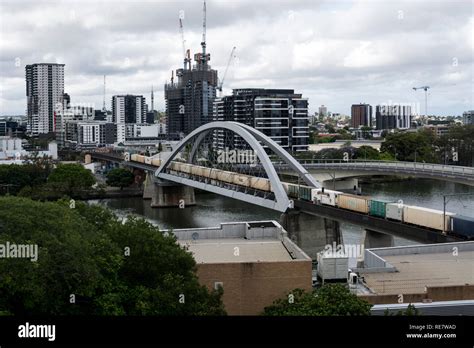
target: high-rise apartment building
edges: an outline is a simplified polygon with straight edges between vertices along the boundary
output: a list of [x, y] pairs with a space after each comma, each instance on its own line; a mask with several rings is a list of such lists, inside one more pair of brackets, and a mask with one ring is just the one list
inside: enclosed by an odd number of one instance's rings
[[[187, 50], [183, 68], [176, 70], [177, 83], [174, 80], [174, 75], [172, 71], [171, 83], [165, 83], [165, 93], [167, 124], [168, 135], [169, 139], [178, 139], [204, 124], [212, 121], [213, 117], [213, 104], [216, 97], [216, 93], [218, 86], [218, 75], [216, 70], [213, 70], [209, 64], [210, 58], [210, 54], [206, 53], [205, 24], [205, 18], [204, 16], [203, 34], [203, 38], [201, 43], [202, 51], [194, 55], [195, 66], [191, 67], [191, 60], [189, 50]], [[204, 14], [205, 12], [205, 3], [204, 5]]]
[[321, 116], [322, 116], [326, 117], [328, 114], [327, 107], [325, 105], [321, 105], [319, 108], [319, 113], [317, 113]]
[[463, 113], [463, 124], [466, 125], [474, 125], [474, 110], [470, 110]]
[[53, 132], [56, 130], [56, 114], [55, 110], [63, 108], [64, 90], [64, 64], [48, 63], [36, 63], [25, 67], [26, 78], [27, 114], [28, 125], [27, 132], [31, 135], [35, 136], [41, 134]]
[[391, 129], [409, 129], [411, 126], [412, 113], [411, 112], [411, 106], [407, 105], [376, 105], [376, 128], [380, 130]]
[[126, 135], [126, 124], [141, 124], [146, 123], [146, 118], [147, 110], [144, 96], [130, 95], [117, 95], [112, 97], [112, 122], [117, 125], [117, 142], [122, 143], [125, 141]]
[[[309, 142], [308, 100], [292, 90], [286, 89], [234, 89], [232, 95], [217, 99], [214, 104], [214, 121], [232, 121], [244, 123], [262, 132], [290, 152], [307, 151]], [[244, 140], [223, 130], [215, 131], [214, 142], [219, 149], [229, 146], [240, 148], [246, 148]]]
[[351, 107], [351, 126], [354, 128], [358, 128], [362, 126], [372, 127], [372, 106], [368, 104], [353, 104]]

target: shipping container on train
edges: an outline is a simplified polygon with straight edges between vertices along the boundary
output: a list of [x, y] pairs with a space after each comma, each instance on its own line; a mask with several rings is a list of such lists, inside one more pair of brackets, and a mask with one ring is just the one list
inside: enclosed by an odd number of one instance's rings
[[403, 220], [403, 204], [397, 203], [388, 203], [386, 206], [386, 213], [385, 217], [388, 219], [394, 220], [402, 222]]
[[343, 192], [326, 189], [322, 189], [313, 189], [312, 197], [312, 201], [316, 201], [324, 205], [336, 206], [337, 199], [338, 195], [342, 193]]
[[241, 174], [235, 174], [233, 180], [233, 182], [234, 184], [246, 187], [250, 187], [250, 176], [245, 175]]
[[464, 237], [469, 240], [474, 240], [474, 218], [458, 215], [451, 217], [451, 231], [456, 234]]
[[451, 225], [451, 217], [455, 215], [454, 213], [446, 212], [445, 220], [443, 211], [421, 207], [404, 205], [403, 208], [403, 222], [407, 223], [426, 227], [442, 231], [445, 228], [446, 231], [450, 231]]
[[387, 204], [393, 203], [394, 202], [380, 200], [376, 200], [372, 198], [369, 203], [369, 213], [370, 215], [384, 218], [386, 217], [386, 210]]
[[265, 178], [255, 177], [251, 177], [250, 180], [250, 184], [251, 188], [263, 191], [267, 191], [267, 192], [271, 191], [271, 187], [270, 180], [269, 180]]
[[338, 194], [337, 201], [337, 206], [340, 208], [346, 209], [362, 213], [368, 214], [370, 197], [360, 196], [343, 193]]
[[313, 188], [306, 186], [299, 186], [299, 198], [306, 201], [312, 201], [312, 190]]

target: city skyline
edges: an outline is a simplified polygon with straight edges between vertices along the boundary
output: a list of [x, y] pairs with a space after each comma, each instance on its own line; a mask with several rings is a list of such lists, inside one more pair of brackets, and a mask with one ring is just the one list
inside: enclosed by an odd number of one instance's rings
[[[212, 53], [211, 66], [222, 76], [232, 47], [237, 46], [237, 57], [231, 65], [224, 86], [224, 95], [229, 95], [234, 88], [293, 88], [309, 98], [309, 113], [317, 112], [320, 105], [327, 105], [329, 111], [350, 115], [351, 104], [363, 102], [371, 105], [397, 103], [417, 105], [414, 111], [424, 115], [424, 93], [411, 88], [426, 85], [432, 86], [428, 93], [428, 113], [438, 115], [461, 115], [464, 111], [473, 109], [472, 90], [472, 27], [474, 20], [470, 3], [465, 1], [431, 3], [426, 1], [412, 3], [401, 1], [380, 4], [368, 1], [349, 1], [327, 2], [299, 1], [293, 2], [260, 0], [251, 7], [247, 1], [229, 2], [208, 1], [207, 47]], [[111, 109], [111, 95], [130, 94], [144, 95], [149, 103], [150, 85], [155, 85], [155, 109], [165, 110], [164, 83], [170, 80], [171, 72], [181, 66], [183, 57], [178, 18], [182, 9], [186, 44], [193, 54], [199, 51], [202, 25], [201, 2], [119, 1], [86, 2], [87, 7], [78, 2], [50, 2], [4, 1], [0, 4], [2, 24], [0, 47], [0, 115], [24, 114], [26, 109], [24, 67], [28, 64], [48, 62], [65, 64], [65, 92], [71, 95], [71, 103], [94, 103], [97, 110], [101, 108], [103, 97], [103, 75], [107, 75], [107, 109]]]

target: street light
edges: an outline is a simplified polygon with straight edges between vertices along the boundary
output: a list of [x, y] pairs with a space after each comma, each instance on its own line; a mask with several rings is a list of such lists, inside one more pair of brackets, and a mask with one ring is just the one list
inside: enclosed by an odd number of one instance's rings
[[[446, 234], [446, 208], [447, 202], [448, 204], [450, 200], [449, 197], [454, 197], [463, 196], [474, 195], [474, 191], [473, 193], [465, 193], [453, 194], [443, 195], [443, 230], [442, 232], [445, 236]], [[448, 196], [448, 200], [447, 198]]]

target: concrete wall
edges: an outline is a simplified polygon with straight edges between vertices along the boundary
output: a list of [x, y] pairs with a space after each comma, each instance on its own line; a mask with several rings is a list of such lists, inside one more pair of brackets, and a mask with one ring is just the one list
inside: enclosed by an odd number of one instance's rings
[[198, 275], [200, 283], [206, 286], [210, 289], [214, 289], [215, 282], [222, 282], [224, 291], [223, 300], [226, 310], [229, 315], [258, 315], [262, 313], [265, 307], [271, 305], [276, 299], [285, 298], [293, 289], [300, 288], [311, 292], [312, 286], [312, 267], [311, 260], [293, 260], [295, 261], [278, 262], [234, 263], [198, 264]]
[[[457, 285], [455, 286], [449, 286], [427, 287], [427, 291], [423, 293], [403, 294], [403, 303], [407, 303], [423, 302], [423, 300], [442, 301], [469, 300], [474, 300], [474, 285]], [[391, 295], [361, 295], [357, 296], [373, 304], [387, 304], [398, 303], [399, 296], [395, 294]]]
[[239, 222], [221, 223], [219, 227], [194, 228], [173, 230], [173, 232], [179, 240], [191, 240], [194, 233], [198, 234], [199, 239], [211, 239], [234, 238], [259, 239], [272, 239], [283, 240], [287, 235], [287, 234], [280, 224], [275, 221], [260, 221], [258, 222]]
[[[470, 251], [474, 251], [474, 241], [470, 241], [466, 242], [459, 242], [436, 244], [418, 245], [406, 246], [383, 248], [379, 248], [365, 249], [364, 259], [369, 260], [373, 257], [369, 254], [377, 254], [382, 260], [384, 256], [405, 255], [420, 254], [445, 253], [449, 253], [453, 252], [453, 248], [457, 248], [457, 252]], [[379, 265], [374, 267], [380, 267]]]

